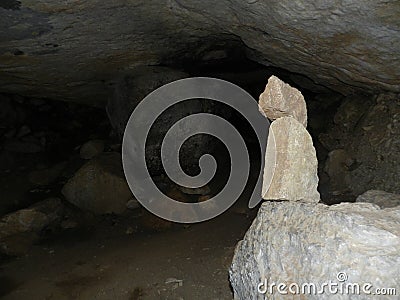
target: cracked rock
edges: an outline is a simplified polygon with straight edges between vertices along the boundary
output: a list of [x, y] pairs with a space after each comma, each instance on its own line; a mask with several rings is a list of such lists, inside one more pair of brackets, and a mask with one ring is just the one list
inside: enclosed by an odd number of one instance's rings
[[264, 92], [260, 96], [259, 102], [260, 108], [270, 120], [275, 120], [282, 117], [291, 116], [301, 123], [305, 127], [307, 127], [307, 110], [304, 98], [300, 91], [287, 84], [275, 76], [271, 76], [266, 87]]
[[[324, 294], [283, 295], [278, 293], [275, 286], [275, 293], [264, 292], [265, 286], [270, 287], [271, 283], [298, 284], [311, 283], [319, 286], [330, 281], [340, 284], [339, 278], [345, 278], [344, 283], [369, 283], [376, 288], [400, 288], [400, 207], [381, 209], [376, 205], [364, 203], [344, 203], [332, 206], [321, 204], [282, 202], [264, 202], [261, 207], [255, 220], [243, 239], [237, 245], [230, 271], [230, 281], [233, 288], [235, 299], [364, 299], [368, 299], [367, 295], [343, 294], [333, 296], [326, 289]], [[380, 299], [393, 299], [393, 296], [381, 296]], [[258, 288], [260, 283], [264, 285], [259, 293]]]
[[[276, 162], [271, 184], [268, 189], [265, 183], [265, 179], [272, 168], [267, 164], [264, 170], [264, 184], [262, 192], [262, 198], [266, 200], [285, 200], [294, 201], [317, 202], [321, 199], [317, 190], [318, 182], [317, 168], [318, 164], [316, 153], [311, 137], [303, 125], [295, 119], [291, 117], [282, 117], [271, 123], [270, 130], [270, 135], [269, 139], [274, 139], [276, 151]], [[267, 156], [271, 154], [267, 152], [266, 162], [273, 161]]]

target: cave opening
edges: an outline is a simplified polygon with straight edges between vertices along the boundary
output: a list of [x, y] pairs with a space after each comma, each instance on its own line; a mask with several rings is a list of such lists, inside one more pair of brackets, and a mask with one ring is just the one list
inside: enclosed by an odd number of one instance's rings
[[[202, 55], [200, 60], [184, 60], [173, 62], [167, 58], [162, 65], [140, 67], [131, 77], [128, 71], [112, 84], [114, 88], [105, 107], [93, 107], [72, 103], [7, 94], [1, 96], [1, 129], [2, 140], [0, 158], [1, 173], [0, 188], [2, 192], [1, 214], [11, 216], [5, 221], [18, 217], [18, 212], [24, 212], [31, 223], [29, 228], [3, 241], [5, 268], [12, 275], [4, 277], [5, 287], [0, 291], [3, 296], [29, 295], [23, 282], [31, 282], [35, 275], [53, 274], [56, 279], [53, 286], [46, 287], [46, 279], [40, 279], [34, 292], [39, 298], [51, 294], [55, 297], [91, 297], [103, 290], [107, 296], [116, 288], [130, 299], [157, 299], [164, 297], [192, 295], [194, 299], [204, 299], [202, 286], [208, 286], [207, 299], [231, 297], [231, 291], [226, 275], [235, 246], [255, 217], [258, 207], [250, 210], [247, 205], [260, 171], [261, 152], [255, 133], [240, 113], [225, 105], [212, 103], [209, 99], [193, 99], [169, 108], [163, 113], [164, 117], [155, 122], [148, 136], [150, 150], [146, 154], [146, 162], [150, 166], [152, 178], [163, 193], [178, 201], [189, 203], [204, 201], [217, 194], [223, 187], [230, 172], [229, 152], [223, 144], [215, 138], [195, 136], [186, 141], [180, 153], [180, 161], [186, 173], [193, 176], [199, 173], [198, 159], [205, 153], [210, 153], [217, 159], [218, 167], [212, 182], [195, 193], [186, 190], [172, 182], [164, 171], [160, 160], [162, 139], [170, 127], [183, 116], [194, 113], [207, 112], [219, 115], [234, 125], [243, 137], [248, 148], [251, 166], [249, 180], [239, 200], [223, 215], [211, 221], [192, 225], [182, 225], [160, 219], [149, 212], [131, 198], [121, 210], [121, 205], [110, 208], [102, 203], [87, 204], [105, 195], [113, 199], [124, 197], [127, 192], [120, 183], [125, 180], [119, 166], [123, 131], [131, 111], [151, 90], [183, 76], [219, 78], [234, 83], [248, 92], [257, 101], [271, 75], [275, 75], [301, 91], [306, 101], [308, 110], [308, 129], [313, 139], [319, 162], [319, 191], [323, 202], [330, 204], [353, 200], [347, 192], [336, 194], [330, 190], [328, 177], [323, 166], [330, 152], [320, 141], [320, 136], [334, 129], [335, 115], [344, 101], [344, 96], [314, 82], [305, 76], [275, 67], [266, 67], [246, 58], [242, 50], [213, 49]], [[49, 259], [51, 266], [42, 267], [38, 265]], [[22, 255], [22, 260], [14, 260], [9, 257]], [[76, 202], [66, 201], [67, 197], [76, 197]], [[64, 266], [70, 268], [70, 273], [63, 271]], [[24, 268], [25, 274], [19, 273], [18, 268]], [[118, 277], [118, 283], [109, 278]], [[59, 271], [67, 274], [56, 275]]]
[[[400, 289], [400, 46], [399, 0], [352, 1], [256, 0], [53, 1], [1, 0], [0, 8], [0, 299], [127, 299], [241, 299], [281, 298], [334, 299], [332, 291], [285, 296], [266, 292], [268, 283], [276, 283], [275, 287], [305, 283], [306, 288], [334, 284], [351, 289], [338, 297], [345, 299], [376, 297], [395, 298]], [[266, 121], [260, 110], [270, 119], [271, 136], [263, 130], [253, 132], [247, 113], [255, 107], [255, 121]], [[243, 99], [237, 110], [211, 100], [209, 90], [230, 96], [231, 103]], [[197, 95], [170, 107], [170, 95], [187, 95], [193, 88]], [[372, 295], [355, 295], [356, 284], [368, 283]], [[253, 196], [261, 188], [263, 201], [253, 207]], [[247, 183], [243, 191], [239, 181], [230, 181], [232, 172]], [[214, 202], [223, 191], [233, 192]], [[223, 82], [232, 83], [228, 89], [222, 88]], [[156, 100], [146, 106], [144, 98]], [[180, 87], [174, 90], [159, 87]]]

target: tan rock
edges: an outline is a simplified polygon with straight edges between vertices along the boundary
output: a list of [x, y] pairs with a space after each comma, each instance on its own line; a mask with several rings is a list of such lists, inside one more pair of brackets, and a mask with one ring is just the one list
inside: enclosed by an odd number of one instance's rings
[[[318, 182], [317, 168], [318, 164], [316, 153], [311, 137], [305, 128], [295, 119], [291, 117], [283, 117], [271, 123], [268, 143], [270, 146], [272, 138], [275, 145], [276, 153], [270, 153], [267, 148], [266, 161], [266, 165], [264, 171], [264, 183], [262, 193], [262, 198], [266, 200], [285, 200], [294, 201], [317, 202], [321, 199], [317, 190]], [[275, 166], [269, 165], [269, 162], [274, 160], [269, 158], [270, 155], [275, 155]], [[268, 189], [268, 179], [271, 175], [271, 169], [275, 169], [273, 173], [271, 184]]]
[[400, 206], [400, 196], [399, 194], [389, 193], [384, 191], [376, 190], [370, 190], [357, 197], [356, 202], [360, 202], [371, 203], [378, 205], [381, 208], [390, 208], [398, 206]]
[[119, 214], [126, 210], [126, 203], [132, 199], [132, 194], [125, 179], [123, 172], [120, 154], [116, 153], [104, 153], [86, 163], [66, 184], [61, 191], [68, 201], [80, 208], [98, 214], [115, 213]]
[[285, 83], [275, 76], [271, 76], [266, 87], [264, 92], [260, 95], [259, 102], [260, 110], [264, 112], [269, 119], [274, 120], [282, 117], [291, 116], [301, 123], [305, 127], [307, 127], [307, 110], [304, 98], [300, 91]]

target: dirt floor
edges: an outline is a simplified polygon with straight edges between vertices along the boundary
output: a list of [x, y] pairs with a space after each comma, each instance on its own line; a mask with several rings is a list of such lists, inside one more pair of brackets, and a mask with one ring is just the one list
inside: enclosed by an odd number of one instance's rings
[[4, 261], [0, 266], [0, 296], [4, 299], [232, 299], [233, 297], [228, 278], [228, 271], [236, 243], [243, 237], [253, 218], [256, 211], [247, 212], [241, 204], [237, 204], [224, 214], [208, 222], [187, 226], [177, 224], [170, 230], [156, 233], [136, 232], [128, 225], [135, 220], [124, 219], [104, 219], [91, 229], [71, 232], [50, 241], [35, 245], [29, 255]]

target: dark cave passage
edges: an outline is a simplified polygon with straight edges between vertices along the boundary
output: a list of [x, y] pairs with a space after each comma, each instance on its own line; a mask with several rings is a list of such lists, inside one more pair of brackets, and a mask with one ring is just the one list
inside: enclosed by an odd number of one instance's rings
[[[334, 115], [346, 98], [322, 86], [313, 84], [307, 77], [274, 67], [266, 67], [246, 58], [243, 48], [208, 50], [208, 60], [177, 60], [174, 65], [170, 60], [165, 65], [139, 68], [132, 76], [123, 76], [123, 84], [118, 83], [114, 84], [115, 92], [111, 94], [106, 109], [45, 99], [31, 98], [7, 94], [2, 95], [1, 135], [2, 133], [1, 171], [4, 175], [2, 181], [4, 199], [0, 208], [3, 214], [25, 208], [46, 197], [62, 197], [61, 188], [87, 160], [102, 152], [121, 152], [122, 135], [127, 119], [137, 103], [154, 89], [179, 77], [209, 77], [221, 79], [234, 83], [248, 92], [257, 101], [264, 89], [268, 78], [272, 75], [278, 76], [301, 91], [307, 103], [309, 123], [308, 129], [313, 139], [319, 162], [320, 191], [323, 202], [330, 203], [340, 202], [340, 197], [329, 192], [329, 178], [323, 169], [330, 149], [326, 149], [319, 140], [319, 136], [328, 132], [334, 125]], [[177, 194], [177, 198], [182, 197], [194, 198], [176, 191], [178, 187], [169, 180], [163, 169], [161, 161], [161, 141], [170, 127], [185, 115], [202, 112], [210, 112], [226, 119], [238, 129], [248, 148], [251, 164], [251, 176], [242, 197], [244, 203], [253, 189], [259, 173], [261, 156], [259, 145], [254, 131], [240, 113], [225, 105], [208, 100], [193, 99], [182, 104], [178, 104], [163, 113], [164, 119], [158, 120], [153, 126], [147, 141], [150, 150], [146, 155], [146, 161], [158, 186], [164, 193]], [[204, 153], [209, 153], [216, 157], [218, 164], [218, 172], [211, 183], [212, 189], [210, 196], [217, 194], [224, 185], [230, 172], [229, 153], [221, 141], [212, 137], [202, 138], [186, 140], [180, 153], [181, 164], [188, 175], [196, 175], [199, 171], [198, 160]]]
[[[144, 97], [143, 93], [160, 86], [171, 78], [163, 72], [183, 72], [185, 76], [210, 77], [222, 79], [236, 84], [251, 94], [256, 102], [270, 75], [277, 75], [301, 90], [308, 102], [310, 131], [315, 141], [320, 133], [326, 132], [335, 112], [341, 101], [341, 97], [333, 93], [326, 94], [305, 88], [292, 80], [296, 75], [284, 70], [265, 67], [240, 56], [221, 59], [164, 66], [152, 66], [150, 74], [158, 74], [151, 83], [145, 69], [129, 80], [125, 79], [125, 85], [116, 85], [116, 92], [110, 98], [107, 109], [45, 99], [31, 98], [7, 94], [2, 95], [1, 133], [2, 137], [0, 157], [2, 201], [0, 208], [2, 214], [11, 214], [20, 210], [44, 214], [47, 218], [38, 225], [39, 230], [30, 228], [12, 239], [6, 239], [3, 243], [8, 255], [25, 255], [22, 261], [14, 261], [2, 256], [7, 268], [22, 264], [28, 268], [24, 277], [14, 272], [12, 277], [4, 277], [6, 284], [1, 295], [27, 295], [19, 286], [29, 286], [31, 272], [43, 273], [59, 271], [62, 267], [57, 260], [72, 260], [68, 267], [75, 271], [68, 275], [58, 276], [54, 287], [48, 290], [58, 297], [66, 296], [93, 295], [97, 281], [110, 283], [107, 276], [120, 276], [114, 266], [106, 277], [101, 270], [110, 268], [110, 264], [121, 267], [123, 261], [114, 256], [114, 252], [127, 257], [141, 268], [148, 266], [141, 280], [128, 271], [138, 284], [129, 288], [130, 300], [138, 293], [151, 296], [156, 291], [144, 285], [156, 268], [155, 264], [166, 264], [160, 260], [165, 259], [177, 265], [187, 262], [201, 263], [205, 259], [209, 261], [199, 276], [207, 281], [208, 273], [216, 272], [216, 284], [210, 294], [223, 295], [231, 293], [225, 282], [223, 272], [212, 270], [213, 266], [226, 266], [232, 254], [233, 246], [253, 219], [258, 208], [251, 210], [246, 206], [258, 178], [262, 153], [254, 130], [242, 115], [229, 106], [206, 99], [192, 99], [167, 109], [153, 126], [148, 138], [149, 151], [146, 157], [152, 176], [161, 191], [176, 200], [191, 203], [207, 199], [219, 193], [226, 183], [231, 170], [228, 149], [216, 138], [203, 136], [187, 139], [180, 153], [181, 165], [190, 176], [199, 173], [198, 158], [207, 152], [217, 159], [218, 169], [212, 181], [197, 193], [188, 193], [170, 180], [163, 170], [161, 162], [161, 142], [169, 127], [185, 115], [202, 112], [207, 112], [219, 115], [234, 125], [246, 142], [251, 164], [249, 180], [239, 200], [220, 218], [203, 224], [186, 226], [165, 221], [153, 215], [134, 201], [127, 202], [127, 210], [103, 214], [97, 212], [103, 210], [101, 202], [89, 205], [86, 210], [78, 207], [83, 203], [71, 203], [66, 200], [64, 186], [74, 177], [78, 178], [71, 189], [91, 199], [94, 188], [112, 199], [123, 197], [127, 193], [114, 180], [125, 180], [121, 171], [112, 171], [121, 163], [113, 161], [113, 153], [121, 154], [121, 129], [125, 124], [116, 127], [110, 109], [116, 96], [121, 106], [121, 96], [126, 103], [137, 103], [139, 96]], [[155, 277], [161, 286], [155, 289], [165, 295], [173, 294], [175, 290], [164, 282], [170, 276], [167, 271]], [[40, 268], [29, 258], [33, 255], [40, 263], [48, 254], [56, 269]], [[178, 271], [185, 281], [195, 280], [186, 268], [193, 268], [188, 264]], [[159, 247], [161, 251], [151, 264], [146, 257], [146, 252]], [[95, 279], [87, 269], [93, 268], [98, 264], [102, 266], [95, 273], [101, 280]], [[122, 248], [133, 247], [139, 249], [134, 258]], [[129, 114], [134, 107], [127, 105], [117, 108]], [[82, 170], [87, 164], [93, 175], [88, 175]], [[90, 255], [100, 256], [102, 263], [96, 263]], [[318, 150], [321, 160], [325, 159], [327, 153]], [[136, 83], [144, 84], [135, 94]], [[43, 288], [43, 294], [37, 290], [34, 294], [43, 296], [47, 288]], [[113, 186], [107, 187], [108, 181], [115, 182]], [[38, 222], [36, 215], [31, 215], [32, 220]], [[325, 97], [334, 101], [324, 102]], [[198, 286], [193, 293], [200, 293]], [[84, 275], [76, 275], [78, 269]], [[95, 178], [106, 178], [104, 182]], [[189, 288], [181, 293], [188, 294]], [[171, 242], [177, 245], [171, 248]]]

